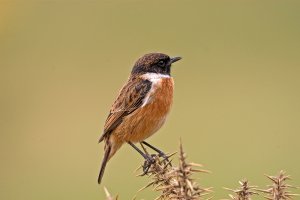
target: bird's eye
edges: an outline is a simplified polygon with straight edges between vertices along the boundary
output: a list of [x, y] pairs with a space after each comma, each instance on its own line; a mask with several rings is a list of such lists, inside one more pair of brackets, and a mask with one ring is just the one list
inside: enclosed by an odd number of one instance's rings
[[165, 66], [165, 61], [161, 60], [158, 62], [158, 66], [163, 67]]

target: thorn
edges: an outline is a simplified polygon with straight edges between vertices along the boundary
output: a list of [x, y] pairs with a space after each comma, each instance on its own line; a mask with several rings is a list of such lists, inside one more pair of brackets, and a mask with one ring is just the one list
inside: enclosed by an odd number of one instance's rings
[[107, 188], [105, 187], [104, 186], [104, 190], [107, 200], [113, 200], [113, 199], [110, 193], [109, 193]]

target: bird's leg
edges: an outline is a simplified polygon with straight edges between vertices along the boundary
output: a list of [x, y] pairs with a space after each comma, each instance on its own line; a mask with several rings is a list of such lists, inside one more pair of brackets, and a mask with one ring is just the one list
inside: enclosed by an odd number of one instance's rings
[[144, 144], [158, 153], [159, 157], [163, 157], [169, 164], [170, 162], [170, 166], [171, 166], [171, 162], [169, 160], [167, 155], [162, 151], [148, 143], [144, 141], [140, 142], [143, 144]]
[[156, 161], [152, 158], [153, 157], [148, 154], [143, 153], [142, 151], [131, 142], [128, 142], [128, 144], [132, 146], [140, 155], [142, 155], [145, 160], [143, 167], [143, 172], [145, 172], [141, 175], [143, 175], [147, 174], [151, 166], [151, 165]]

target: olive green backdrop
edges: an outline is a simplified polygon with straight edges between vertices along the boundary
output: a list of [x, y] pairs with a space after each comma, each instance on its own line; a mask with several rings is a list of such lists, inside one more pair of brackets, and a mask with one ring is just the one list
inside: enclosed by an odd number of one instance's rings
[[[248, 178], [252, 184], [263, 187], [268, 182], [262, 174], [274, 174], [283, 169], [293, 176], [295, 185], [300, 185], [299, 139], [300, 135], [300, 1], [257, 0], [187, 1], [140, 1], [136, 0], [122, 1], [71, 0], [61, 1], [56, 0], [40, 1], [36, 0], [20, 1], [0, 0], [0, 160], [0, 199], [11, 200], [90, 199], [97, 200], [104, 199], [103, 185], [114, 194], [119, 194], [120, 200], [130, 199], [150, 180], [135, 177], [134, 170], [142, 161], [141, 157], [125, 144], [108, 165], [102, 185], [97, 185], [97, 177], [103, 150], [103, 144], [96, 144], [111, 104], [128, 75], [135, 60], [147, 52], [162, 52], [175, 56], [180, 55], [184, 59], [174, 65], [172, 71], [176, 83], [173, 109], [165, 126], [147, 141], [168, 152], [177, 151], [180, 136], [191, 161], [201, 163], [214, 173], [197, 176], [201, 185], [214, 187], [214, 199], [227, 198], [227, 191], [222, 190], [223, 186], [234, 188], [240, 179]], [[148, 190], [138, 194], [138, 199], [153, 199], [157, 194]]]

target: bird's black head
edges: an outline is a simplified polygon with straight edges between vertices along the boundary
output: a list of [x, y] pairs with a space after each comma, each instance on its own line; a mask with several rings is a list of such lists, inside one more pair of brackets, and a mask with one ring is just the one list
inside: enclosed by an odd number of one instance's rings
[[171, 65], [173, 63], [181, 59], [181, 57], [176, 57], [170, 58], [168, 55], [160, 53], [148, 53], [150, 54], [146, 54], [142, 57], [137, 60], [133, 68], [131, 73], [132, 75], [150, 73], [157, 73], [161, 74], [170, 75]]

